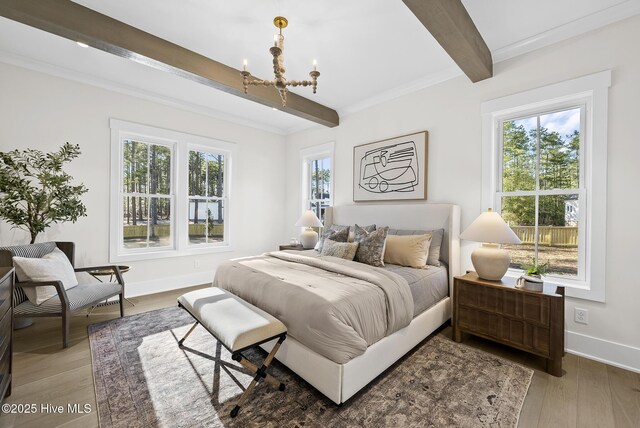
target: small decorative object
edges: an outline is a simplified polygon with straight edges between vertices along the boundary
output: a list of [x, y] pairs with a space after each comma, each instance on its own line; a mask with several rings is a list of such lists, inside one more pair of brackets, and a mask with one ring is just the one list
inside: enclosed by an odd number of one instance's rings
[[292, 237], [289, 242], [289, 243], [291, 246], [295, 246], [299, 245], [299, 241], [294, 237]]
[[460, 236], [461, 239], [482, 242], [482, 246], [473, 251], [471, 257], [473, 265], [479, 277], [483, 279], [497, 281], [502, 279], [510, 264], [510, 256], [508, 251], [500, 248], [500, 244], [521, 244], [522, 242], [505, 222], [500, 215], [489, 208], [487, 212], [482, 213]]
[[299, 81], [286, 79], [283, 54], [284, 48], [284, 37], [282, 33], [282, 29], [287, 27], [288, 23], [287, 19], [281, 16], [277, 16], [272, 23], [279, 29], [279, 34], [274, 35], [274, 45], [269, 49], [273, 57], [273, 67], [275, 80], [260, 80], [252, 77], [250, 72], [247, 69], [247, 61], [244, 60], [242, 73], [243, 79], [244, 94], [247, 94], [249, 85], [274, 86], [278, 91], [282, 100], [282, 106], [286, 108], [287, 96], [287, 86], [291, 86], [295, 87], [300, 86], [311, 86], [315, 95], [317, 88], [317, 80], [321, 73], [317, 71], [317, 63], [315, 59], [313, 62], [313, 69], [309, 74], [312, 80], [305, 80]]
[[535, 258], [532, 258], [532, 264], [525, 265], [523, 266], [526, 276], [541, 278], [549, 271], [549, 261], [541, 265], [537, 265]]
[[318, 233], [311, 228], [316, 227], [322, 227], [322, 224], [316, 215], [312, 210], [307, 210], [299, 219], [295, 224], [296, 227], [304, 227], [305, 229], [300, 236], [300, 242], [305, 249], [309, 249], [314, 248], [318, 241]]
[[75, 222], [79, 217], [86, 216], [86, 208], [79, 197], [89, 190], [82, 184], [72, 185], [73, 178], [63, 170], [64, 165], [80, 155], [80, 146], [66, 143], [57, 152], [47, 153], [32, 149], [21, 151], [0, 152], [0, 216], [16, 228], [24, 229], [30, 233], [30, 244], [34, 243], [38, 234], [54, 223], [68, 221]]
[[523, 288], [530, 291], [541, 292], [543, 291], [544, 284], [542, 280], [538, 277], [529, 276], [525, 275], [520, 277], [516, 282], [516, 288]]
[[423, 200], [427, 198], [427, 169], [428, 135], [425, 131], [414, 134], [362, 145], [354, 147], [354, 182], [353, 198], [354, 202], [396, 200]]

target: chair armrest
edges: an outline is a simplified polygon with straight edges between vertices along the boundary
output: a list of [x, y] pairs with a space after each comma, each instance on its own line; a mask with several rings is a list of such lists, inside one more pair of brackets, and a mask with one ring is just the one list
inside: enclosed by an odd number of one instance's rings
[[114, 265], [106, 265], [102, 266], [96, 266], [90, 267], [74, 268], [75, 272], [87, 272], [95, 270], [112, 270], [116, 278], [118, 283], [122, 286], [124, 291], [124, 281], [122, 275], [118, 266]]
[[24, 282], [17, 282], [16, 285], [24, 288], [28, 287], [51, 286], [55, 287], [60, 298], [61, 304], [68, 309], [69, 307], [69, 303], [66, 291], [61, 281], [49, 281], [35, 282], [28, 281]]

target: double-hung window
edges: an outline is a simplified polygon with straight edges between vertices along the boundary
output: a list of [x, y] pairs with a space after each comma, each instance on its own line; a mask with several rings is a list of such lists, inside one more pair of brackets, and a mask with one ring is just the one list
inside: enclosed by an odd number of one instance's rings
[[230, 250], [230, 166], [235, 148], [234, 144], [168, 130], [112, 119], [111, 186], [111, 213], [110, 261], [116, 262], [194, 254], [206, 251]]
[[605, 294], [607, 121], [607, 106], [610, 72], [603, 72], [482, 103], [483, 121], [483, 209], [492, 208], [499, 212], [523, 243], [507, 246], [511, 255], [510, 275], [520, 276], [527, 265], [547, 266], [545, 281], [568, 286], [566, 295], [604, 302]]
[[326, 208], [332, 204], [332, 197], [333, 191], [332, 182], [333, 144], [330, 143], [303, 150], [301, 153], [302, 159], [302, 168], [303, 210], [311, 209], [321, 221], [324, 221], [324, 216]]

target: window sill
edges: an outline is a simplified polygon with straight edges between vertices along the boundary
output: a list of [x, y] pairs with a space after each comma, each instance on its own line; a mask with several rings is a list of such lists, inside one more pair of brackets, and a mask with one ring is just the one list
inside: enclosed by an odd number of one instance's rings
[[[568, 279], [564, 280], [558, 277], [544, 277], [543, 279], [546, 284], [565, 287], [565, 296], [568, 297], [600, 302], [605, 302], [604, 293], [600, 293], [599, 290], [593, 290], [587, 281], [572, 280]], [[507, 277], [516, 279], [523, 275], [523, 272], [509, 269], [505, 275]]]
[[200, 248], [187, 248], [180, 250], [165, 250], [134, 253], [128, 253], [115, 255], [110, 257], [110, 263], [117, 263], [135, 261], [149, 260], [200, 255], [214, 253], [222, 253], [235, 251], [233, 247], [229, 245], [217, 245], [213, 246], [204, 246]]

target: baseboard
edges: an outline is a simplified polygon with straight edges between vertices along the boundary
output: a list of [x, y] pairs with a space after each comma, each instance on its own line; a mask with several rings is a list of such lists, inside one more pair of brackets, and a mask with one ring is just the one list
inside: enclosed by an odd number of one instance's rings
[[184, 275], [168, 277], [146, 281], [134, 282], [126, 282], [126, 297], [134, 297], [174, 290], [202, 284], [211, 284], [214, 274], [212, 271], [205, 271], [203, 272], [197, 272]]
[[566, 351], [573, 354], [635, 372], [640, 374], [640, 348], [630, 346], [593, 337], [569, 331], [566, 331]]

